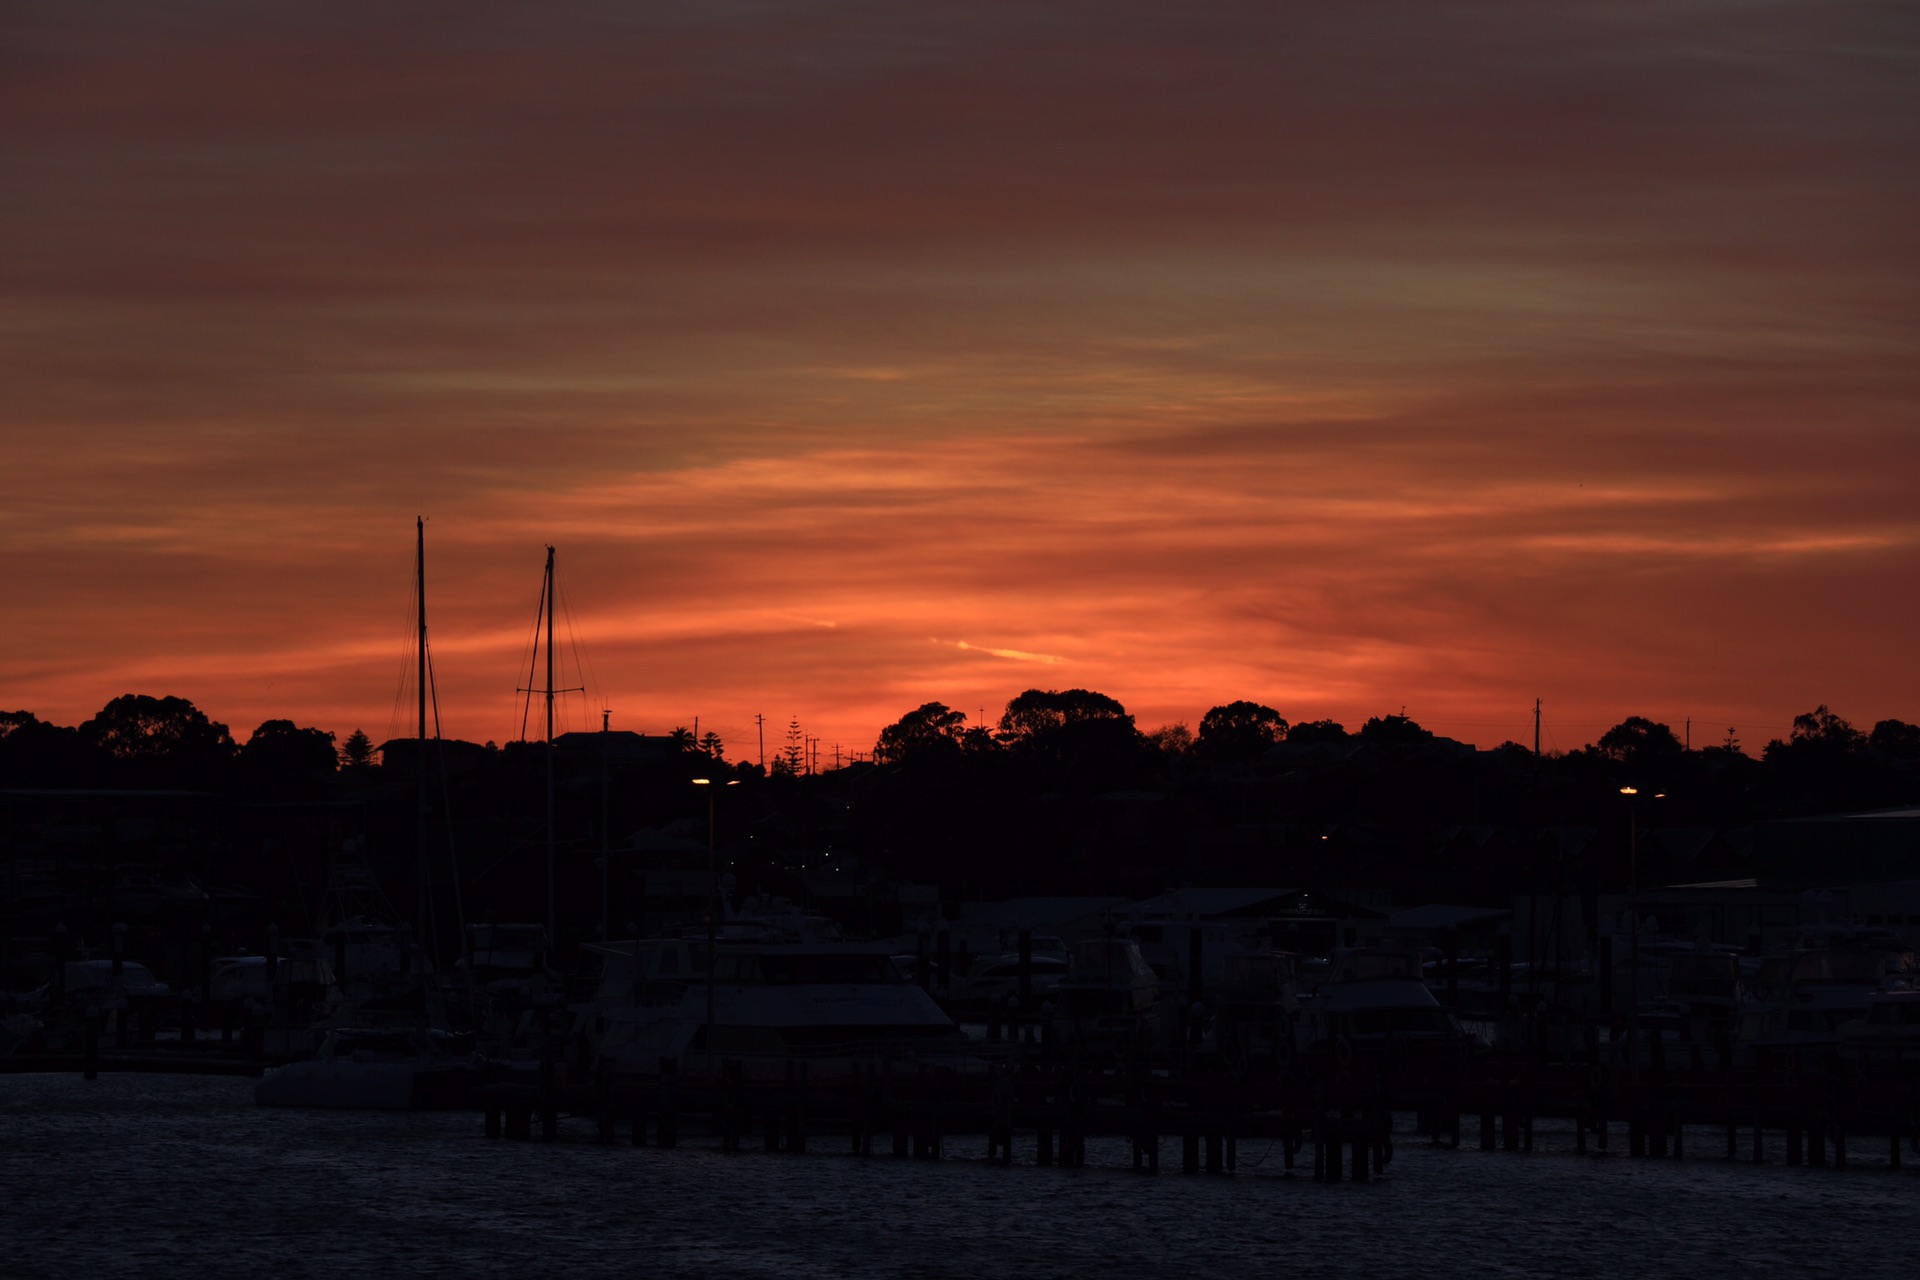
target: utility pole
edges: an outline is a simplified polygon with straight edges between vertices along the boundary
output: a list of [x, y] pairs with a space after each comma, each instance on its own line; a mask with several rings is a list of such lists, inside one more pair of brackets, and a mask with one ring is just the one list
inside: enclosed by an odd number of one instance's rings
[[1536, 761], [1540, 755], [1541, 745], [1541, 699], [1536, 697], [1534, 712], [1534, 743], [1533, 750]]
[[756, 713], [754, 718], [756, 723], [759, 745], [758, 750], [760, 771], [764, 774], [766, 769], [765, 762], [764, 739], [764, 714]]

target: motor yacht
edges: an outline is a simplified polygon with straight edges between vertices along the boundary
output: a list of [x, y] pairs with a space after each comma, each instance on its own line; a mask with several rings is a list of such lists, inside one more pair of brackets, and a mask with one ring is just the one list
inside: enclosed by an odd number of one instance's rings
[[1841, 1029], [1850, 1023], [1866, 1019], [1871, 998], [1891, 980], [1913, 981], [1916, 961], [1912, 952], [1877, 946], [1808, 949], [1793, 956], [1785, 986], [1768, 1002], [1750, 1006], [1743, 1015], [1743, 1038], [1759, 1060], [1816, 1058], [1839, 1049]]
[[883, 946], [837, 941], [767, 941], [720, 937], [710, 959], [705, 937], [669, 937], [586, 948], [601, 958], [601, 973], [591, 999], [572, 1005], [575, 1033], [593, 1046], [595, 1056], [624, 1073], [653, 1074], [669, 1059], [692, 1071], [725, 1059], [739, 1059], [749, 1075], [779, 1075], [795, 1059], [809, 1060], [817, 1073], [850, 1070], [853, 1064], [902, 1057], [935, 1057], [965, 1052], [960, 1030], [923, 989], [906, 978]]
[[1121, 934], [1081, 939], [1071, 944], [1068, 973], [1052, 988], [1055, 1027], [1070, 1042], [1097, 1049], [1109, 1049], [1123, 1056], [1151, 1046], [1163, 1037], [1160, 980], [1143, 957], [1137, 941]]
[[1842, 1026], [1838, 1034], [1838, 1052], [1841, 1057], [1874, 1065], [1903, 1065], [1920, 1061], [1920, 984], [1911, 975], [1886, 980], [1881, 989], [1868, 995], [1865, 1017]]
[[1300, 1013], [1294, 955], [1276, 951], [1231, 952], [1224, 958], [1221, 979], [1214, 995], [1213, 1009], [1216, 1043], [1229, 1060], [1269, 1060], [1281, 1063], [1292, 1059], [1294, 1047], [1294, 1020]]
[[[951, 993], [950, 1002], [953, 1006], [980, 1009], [990, 1006], [993, 1002], [1020, 996], [1022, 966], [1018, 954], [977, 957]], [[1030, 954], [1026, 968], [1028, 987], [1035, 1006], [1045, 1000], [1069, 971], [1069, 962], [1063, 957], [1041, 954]]]
[[1422, 958], [1416, 951], [1392, 948], [1358, 948], [1334, 957], [1328, 981], [1297, 1025], [1297, 1048], [1318, 1062], [1330, 1059], [1343, 1068], [1362, 1058], [1403, 1060], [1425, 1068], [1463, 1058], [1472, 1039], [1454, 1014], [1440, 1004], [1422, 979]]
[[255, 1088], [256, 1103], [267, 1106], [389, 1110], [425, 1109], [460, 1106], [477, 1068], [468, 1037], [408, 1027], [334, 1028], [311, 1058], [269, 1070]]

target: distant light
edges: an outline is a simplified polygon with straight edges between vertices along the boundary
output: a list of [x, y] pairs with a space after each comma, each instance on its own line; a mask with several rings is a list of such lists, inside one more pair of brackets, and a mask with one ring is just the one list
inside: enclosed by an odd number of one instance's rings
[[1638, 789], [1630, 786], [1620, 788], [1620, 794], [1630, 796], [1638, 795]]

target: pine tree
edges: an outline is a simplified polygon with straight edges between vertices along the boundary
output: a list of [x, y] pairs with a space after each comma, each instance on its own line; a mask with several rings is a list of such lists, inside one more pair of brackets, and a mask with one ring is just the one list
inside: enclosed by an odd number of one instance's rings
[[805, 773], [805, 738], [796, 716], [789, 723], [783, 755], [787, 768], [787, 772], [797, 775]]
[[357, 727], [345, 741], [340, 750], [340, 759], [343, 766], [353, 768], [363, 768], [369, 766], [372, 762], [374, 750], [373, 745], [367, 735]]

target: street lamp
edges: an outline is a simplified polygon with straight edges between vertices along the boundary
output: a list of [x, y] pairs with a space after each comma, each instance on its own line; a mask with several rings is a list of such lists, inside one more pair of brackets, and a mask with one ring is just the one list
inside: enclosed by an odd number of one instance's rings
[[[1630, 924], [1630, 1006], [1628, 1024], [1628, 1049], [1630, 1066], [1637, 1077], [1637, 1024], [1639, 1008], [1639, 966], [1638, 935], [1640, 919], [1637, 896], [1637, 798], [1640, 790], [1632, 785], [1619, 788], [1621, 794], [1627, 798], [1629, 813], [1629, 898]], [[1664, 793], [1657, 792], [1650, 799], [1664, 798]]]
[[738, 786], [738, 779], [729, 779], [722, 783], [710, 778], [692, 778], [692, 784], [706, 788], [709, 801], [709, 898], [706, 915], [706, 1013], [705, 1028], [706, 1062], [708, 1074], [712, 1075], [713, 1056], [712, 1035], [715, 1023], [715, 969], [718, 914], [719, 910], [715, 823], [716, 815], [716, 797], [719, 786]]
[[1629, 813], [1629, 865], [1630, 963], [1629, 1008], [1627, 1044], [1630, 1074], [1637, 1076], [1637, 1027], [1639, 984], [1638, 943], [1639, 912], [1637, 902], [1637, 837], [1636, 800], [1639, 790], [1632, 786], [1620, 787], [1620, 793], [1627, 798]]

